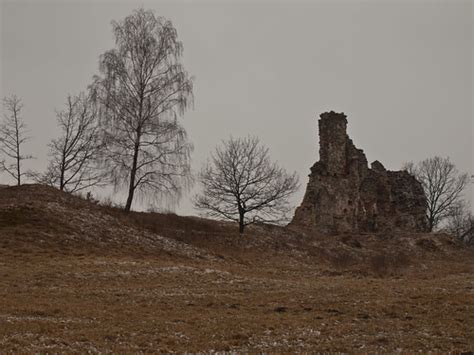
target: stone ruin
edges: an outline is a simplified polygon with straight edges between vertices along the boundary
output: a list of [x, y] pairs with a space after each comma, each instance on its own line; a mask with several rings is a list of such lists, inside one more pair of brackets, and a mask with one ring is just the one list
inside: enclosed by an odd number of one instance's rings
[[387, 171], [379, 161], [374, 161], [370, 168], [363, 150], [356, 148], [346, 132], [347, 122], [345, 114], [332, 112], [321, 113], [319, 122], [320, 160], [312, 166], [306, 191], [302, 204], [297, 208], [290, 226], [304, 227], [325, 234], [396, 231], [403, 232], [421, 232], [426, 231], [425, 213], [426, 209], [426, 198], [421, 184], [406, 171]]

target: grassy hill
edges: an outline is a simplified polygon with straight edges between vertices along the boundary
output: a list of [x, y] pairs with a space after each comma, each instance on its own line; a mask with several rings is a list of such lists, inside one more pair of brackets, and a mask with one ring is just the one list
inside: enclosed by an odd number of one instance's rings
[[412, 234], [354, 235], [322, 236], [308, 231], [262, 225], [250, 227], [245, 235], [239, 236], [236, 225], [198, 218], [154, 213], [125, 213], [40, 185], [0, 188], [0, 348], [4, 351], [84, 352], [191, 351], [381, 351], [466, 351], [474, 349], [474, 252], [447, 235]]

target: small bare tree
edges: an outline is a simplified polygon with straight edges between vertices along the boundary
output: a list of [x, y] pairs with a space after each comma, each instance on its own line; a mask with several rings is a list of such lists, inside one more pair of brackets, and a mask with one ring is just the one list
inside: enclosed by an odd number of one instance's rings
[[456, 206], [462, 198], [462, 194], [469, 181], [469, 175], [465, 173], [459, 173], [454, 164], [447, 158], [436, 157], [426, 159], [416, 164], [411, 162], [404, 165], [404, 169], [416, 177], [418, 181], [422, 184], [427, 200], [428, 206], [426, 215], [429, 231], [433, 231], [445, 219], [450, 215], [452, 208]]
[[245, 226], [257, 222], [270, 222], [277, 223], [287, 220], [290, 207], [287, 198], [298, 189], [298, 179], [296, 173], [289, 174], [275, 163], [270, 162], [268, 149], [260, 144], [259, 139], [254, 137], [235, 139], [231, 138], [217, 147], [208, 164], [203, 167], [198, 177], [203, 187], [202, 193], [194, 198], [196, 208], [203, 210], [206, 215], [213, 217], [228, 219], [239, 223], [239, 232], [243, 234]]
[[22, 153], [23, 144], [31, 138], [26, 135], [27, 131], [26, 125], [21, 116], [21, 112], [23, 105], [20, 98], [15, 95], [3, 99], [4, 109], [6, 112], [0, 125], [0, 149], [3, 154], [10, 162], [3, 160], [0, 161], [0, 171], [4, 171], [14, 178], [18, 186], [21, 185], [22, 177], [27, 173], [22, 171], [22, 163], [24, 160], [31, 159], [32, 155], [26, 155]]
[[171, 22], [161, 17], [156, 17], [153, 12], [140, 9], [120, 22], [112, 22], [117, 48], [105, 52], [101, 57], [100, 67], [101, 75], [96, 77], [92, 87], [101, 105], [102, 121], [106, 147], [104, 160], [106, 169], [110, 174], [116, 188], [127, 185], [128, 193], [125, 210], [130, 211], [136, 190], [151, 200], [163, 195], [174, 198], [179, 198], [182, 189], [189, 180], [190, 172], [189, 164], [192, 145], [188, 142], [185, 130], [177, 120], [178, 116], [182, 115], [192, 100], [192, 81], [180, 63], [183, 47]]
[[450, 212], [446, 219], [446, 225], [444, 230], [449, 233], [456, 237], [468, 245], [474, 245], [474, 217], [471, 211], [468, 203], [464, 201], [459, 201], [456, 205], [452, 207]]
[[99, 130], [97, 110], [89, 95], [82, 93], [77, 96], [68, 96], [65, 109], [56, 113], [59, 127], [61, 131], [61, 136], [50, 143], [50, 161], [46, 173], [42, 175], [41, 180], [49, 185], [56, 186], [62, 191], [74, 192], [104, 184], [105, 180], [104, 174], [97, 165], [102, 154], [103, 146]]

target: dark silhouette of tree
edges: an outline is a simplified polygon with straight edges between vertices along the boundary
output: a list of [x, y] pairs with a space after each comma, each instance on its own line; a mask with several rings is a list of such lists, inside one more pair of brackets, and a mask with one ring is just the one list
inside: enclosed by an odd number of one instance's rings
[[296, 173], [289, 174], [275, 163], [270, 162], [268, 149], [260, 144], [259, 139], [254, 137], [235, 139], [231, 138], [217, 147], [209, 162], [202, 169], [199, 175], [199, 179], [203, 187], [202, 193], [196, 196], [194, 201], [197, 208], [203, 210], [206, 215], [213, 217], [228, 219], [239, 223], [239, 232], [243, 234], [245, 226], [257, 222], [268, 222], [277, 223], [288, 219], [287, 213], [291, 210], [287, 198], [298, 189], [298, 179]]
[[161, 17], [156, 17], [153, 12], [140, 9], [120, 22], [112, 22], [116, 48], [105, 52], [100, 59], [100, 75], [95, 78], [92, 88], [101, 107], [101, 124], [103, 128], [105, 148], [105, 169], [110, 174], [115, 187], [127, 186], [128, 192], [125, 210], [130, 211], [135, 192], [141, 192], [144, 197], [152, 199], [165, 195], [177, 199], [189, 180], [190, 172], [189, 164], [192, 145], [188, 142], [186, 132], [178, 120], [192, 101], [192, 81], [180, 63], [183, 47], [171, 22]]
[[82, 93], [77, 96], [68, 96], [65, 109], [56, 113], [59, 127], [61, 131], [61, 136], [50, 143], [50, 160], [48, 168], [45, 174], [41, 176], [40, 181], [58, 187], [61, 191], [74, 192], [100, 185], [105, 184], [105, 174], [99, 169], [98, 162], [102, 155], [103, 147], [98, 124], [98, 112], [90, 96]]
[[474, 245], [474, 216], [470, 210], [470, 206], [467, 202], [463, 201], [459, 201], [450, 211], [449, 215], [446, 218], [446, 225], [444, 229], [447, 232], [453, 235], [468, 245]]
[[465, 173], [459, 173], [454, 164], [447, 158], [436, 157], [426, 159], [416, 164], [411, 162], [404, 165], [404, 169], [416, 177], [418, 181], [422, 184], [427, 200], [428, 206], [426, 216], [428, 224], [428, 228], [430, 232], [440, 225], [440, 223], [450, 215], [452, 211], [459, 203], [462, 199], [462, 194], [469, 181], [469, 175]]
[[13, 178], [14, 178], [18, 186], [21, 185], [22, 177], [27, 173], [22, 171], [22, 162], [25, 160], [32, 159], [32, 155], [25, 155], [22, 151], [23, 145], [31, 138], [26, 135], [27, 131], [26, 125], [21, 115], [21, 111], [23, 107], [22, 100], [15, 95], [3, 99], [3, 104], [5, 112], [3, 119], [0, 123], [0, 150], [8, 161], [2, 160], [0, 162], [0, 171], [4, 171]]

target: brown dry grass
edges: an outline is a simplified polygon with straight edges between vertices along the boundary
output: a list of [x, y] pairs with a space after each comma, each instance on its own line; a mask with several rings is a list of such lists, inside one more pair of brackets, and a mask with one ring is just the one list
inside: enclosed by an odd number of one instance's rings
[[[410, 236], [351, 235], [324, 237], [267, 226], [254, 227], [243, 237], [238, 236], [232, 225], [179, 216], [136, 213], [126, 216], [117, 210], [93, 205], [49, 189], [37, 186], [0, 191], [0, 346], [1, 352], [152, 352], [273, 351], [286, 352], [305, 351], [358, 352], [469, 351], [474, 349], [474, 273], [473, 252], [464, 249], [447, 236], [414, 235]], [[167, 240], [155, 239], [155, 234], [163, 236]]]

